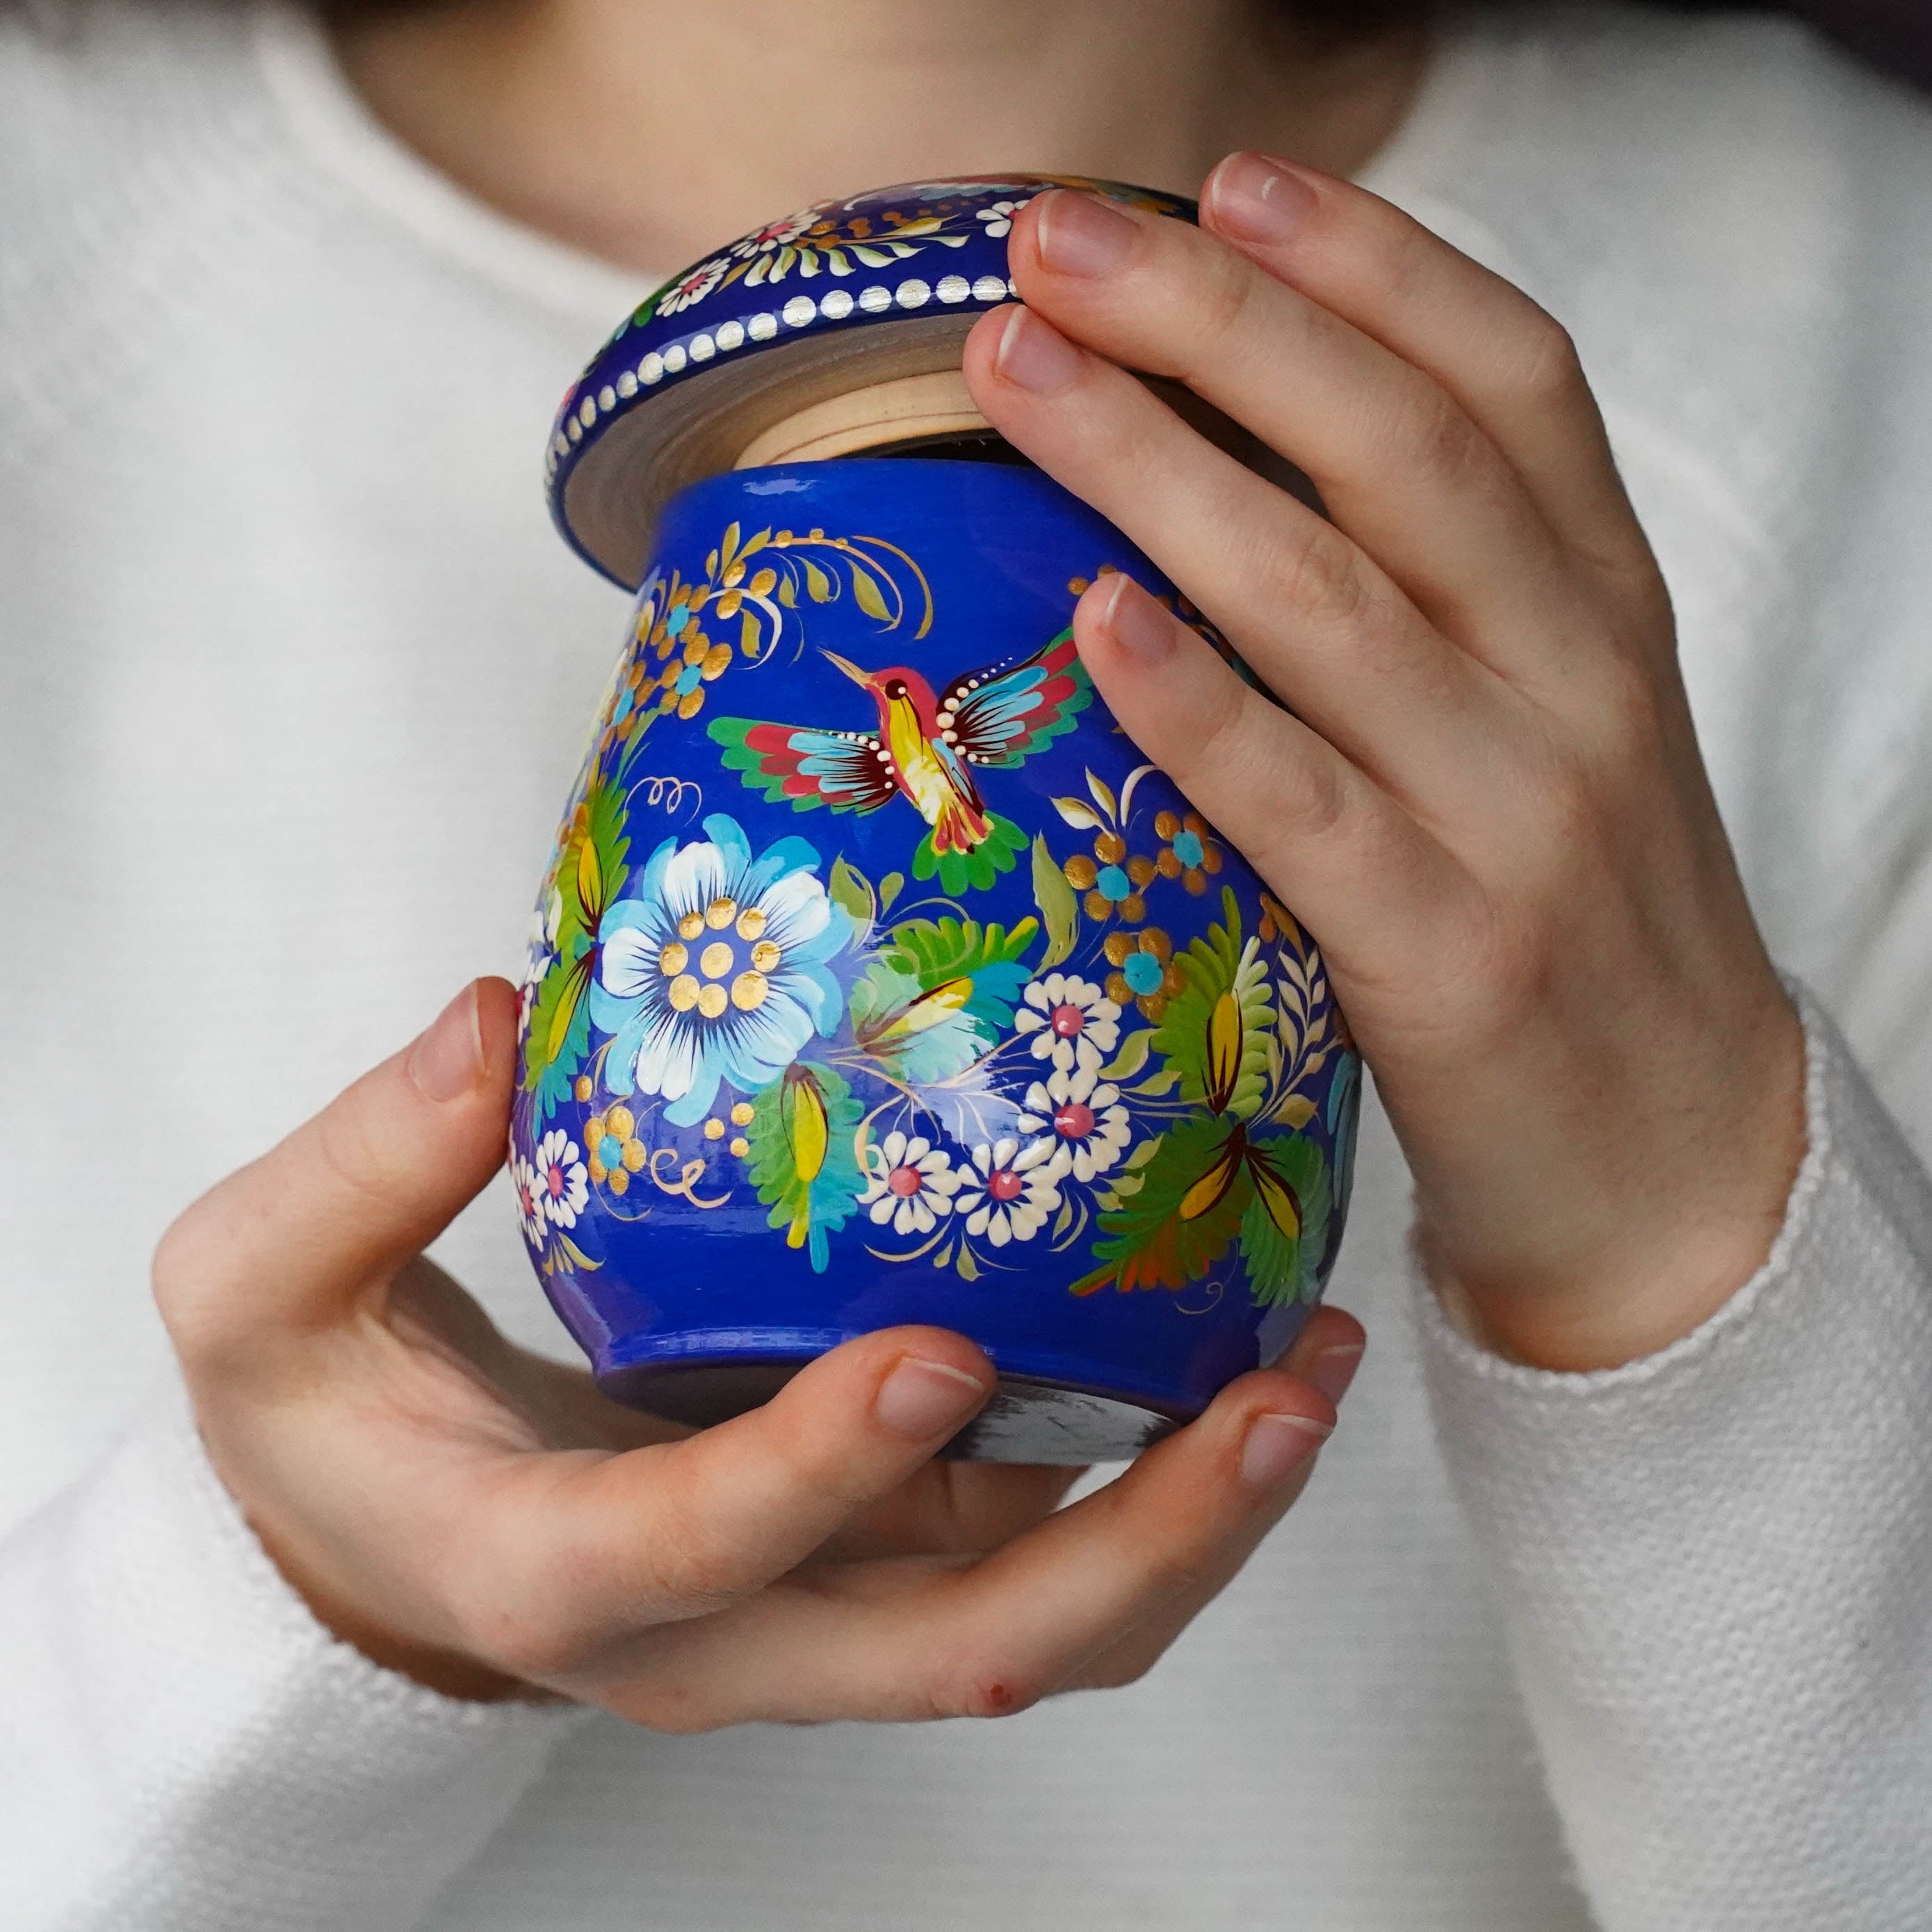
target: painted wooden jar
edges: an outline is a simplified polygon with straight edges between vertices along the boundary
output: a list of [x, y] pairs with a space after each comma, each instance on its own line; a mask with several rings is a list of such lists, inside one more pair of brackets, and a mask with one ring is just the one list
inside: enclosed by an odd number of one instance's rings
[[[960, 344], [976, 315], [1010, 297], [1004, 236], [1040, 176], [905, 186], [815, 207], [746, 237], [666, 285], [626, 323], [567, 396], [548, 450], [550, 499], [564, 536], [591, 564], [637, 591], [634, 616], [533, 916], [509, 1160], [526, 1240], [550, 1300], [614, 1396], [681, 1420], [711, 1422], [764, 1400], [805, 1360], [856, 1334], [902, 1322], [938, 1323], [970, 1336], [999, 1370], [999, 1392], [952, 1453], [1008, 1461], [1075, 1462], [1130, 1456], [1292, 1340], [1334, 1264], [1348, 1201], [1360, 1072], [1318, 950], [1293, 916], [1115, 725], [1085, 675], [1069, 629], [1074, 603], [1097, 574], [1124, 570], [1211, 638], [1211, 627], [1116, 530], [992, 436], [959, 376]], [[1071, 183], [1186, 218], [1186, 204], [1117, 184]]]

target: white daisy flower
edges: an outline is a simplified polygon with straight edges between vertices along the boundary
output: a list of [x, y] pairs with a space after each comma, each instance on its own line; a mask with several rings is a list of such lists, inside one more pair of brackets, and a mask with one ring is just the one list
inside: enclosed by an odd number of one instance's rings
[[538, 1149], [535, 1166], [536, 1192], [544, 1217], [556, 1227], [566, 1229], [574, 1226], [588, 1200], [588, 1176], [578, 1147], [564, 1130], [555, 1128], [546, 1133]]
[[1037, 1136], [1032, 1146], [1045, 1150], [1060, 1176], [1070, 1172], [1083, 1184], [1111, 1170], [1123, 1156], [1131, 1137], [1129, 1114], [1115, 1086], [1100, 1082], [1094, 1066], [1083, 1064], [1070, 1070], [1057, 1068], [1045, 1083], [1033, 1083], [1016, 1124], [1021, 1132]]
[[910, 1137], [896, 1130], [866, 1148], [867, 1182], [860, 1201], [875, 1225], [890, 1224], [898, 1234], [926, 1234], [953, 1209], [953, 1198], [962, 1185], [962, 1175], [952, 1169], [951, 1156], [922, 1137]]
[[1036, 1059], [1051, 1059], [1056, 1069], [1069, 1071], [1077, 1064], [1096, 1069], [1118, 1046], [1120, 1006], [1106, 997], [1101, 986], [1074, 975], [1055, 972], [1027, 986], [1015, 1019], [1016, 1032], [1030, 1036], [1030, 1050]]
[[986, 224], [984, 232], [992, 238], [1004, 237], [1010, 232], [1012, 218], [1034, 197], [1026, 196], [1015, 200], [1000, 200], [975, 211], [975, 219]]
[[519, 986], [518, 1040], [527, 1032], [530, 1014], [544, 979], [555, 961], [556, 940], [561, 920], [562, 904], [560, 892], [553, 890], [548, 904], [532, 913], [526, 934], [526, 957]]
[[710, 295], [717, 286], [731, 265], [730, 256], [721, 255], [702, 262], [688, 270], [664, 291], [658, 304], [657, 314], [670, 315], [694, 306]]
[[546, 1239], [547, 1226], [536, 1172], [530, 1162], [513, 1152], [508, 1164], [520, 1221], [525, 1238], [532, 1246], [542, 1249]]
[[982, 1144], [970, 1150], [971, 1166], [961, 1171], [962, 1186], [954, 1200], [955, 1211], [964, 1216], [968, 1234], [987, 1239], [995, 1247], [1034, 1238], [1059, 1205], [1058, 1173], [1052, 1149], [1044, 1139], [1024, 1148], [1015, 1138], [1007, 1138], [992, 1144]]

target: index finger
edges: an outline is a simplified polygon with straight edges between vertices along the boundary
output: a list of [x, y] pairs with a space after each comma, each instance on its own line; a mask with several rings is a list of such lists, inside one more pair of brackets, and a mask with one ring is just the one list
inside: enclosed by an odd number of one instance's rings
[[1203, 184], [1201, 222], [1276, 277], [1434, 380], [1483, 430], [1522, 482], [1559, 541], [1576, 555], [1619, 568], [1648, 563], [1648, 549], [1618, 475], [1604, 424], [1570, 334], [1531, 297], [1384, 200], [1360, 187], [1270, 155], [1242, 152], [1223, 159]]

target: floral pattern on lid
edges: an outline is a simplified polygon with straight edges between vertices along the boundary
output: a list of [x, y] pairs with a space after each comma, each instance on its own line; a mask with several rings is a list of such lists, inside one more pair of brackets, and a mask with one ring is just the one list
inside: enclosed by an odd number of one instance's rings
[[822, 202], [772, 221], [712, 253], [664, 284], [624, 321], [564, 397], [546, 448], [546, 476], [553, 515], [561, 532], [588, 558], [566, 504], [566, 484], [578, 464], [616, 422], [649, 400], [724, 363], [829, 330], [896, 325], [940, 312], [971, 314], [1012, 298], [1006, 251], [1012, 219], [1036, 194], [1052, 187], [1071, 187], [1185, 220], [1197, 217], [1193, 202], [1148, 188], [1098, 179], [1020, 172], [1005, 177], [906, 183]]

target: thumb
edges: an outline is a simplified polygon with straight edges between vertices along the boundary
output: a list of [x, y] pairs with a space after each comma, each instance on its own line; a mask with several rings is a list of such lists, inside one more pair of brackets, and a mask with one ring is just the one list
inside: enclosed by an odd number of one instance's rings
[[504, 1159], [515, 1049], [516, 994], [506, 980], [492, 978], [472, 982], [410, 1046], [371, 1070], [263, 1156], [229, 1177], [192, 1205], [164, 1236], [153, 1264], [156, 1299], [178, 1347], [244, 1336], [269, 1324], [326, 1324], [350, 1311], [435, 1237], [490, 1180]]

